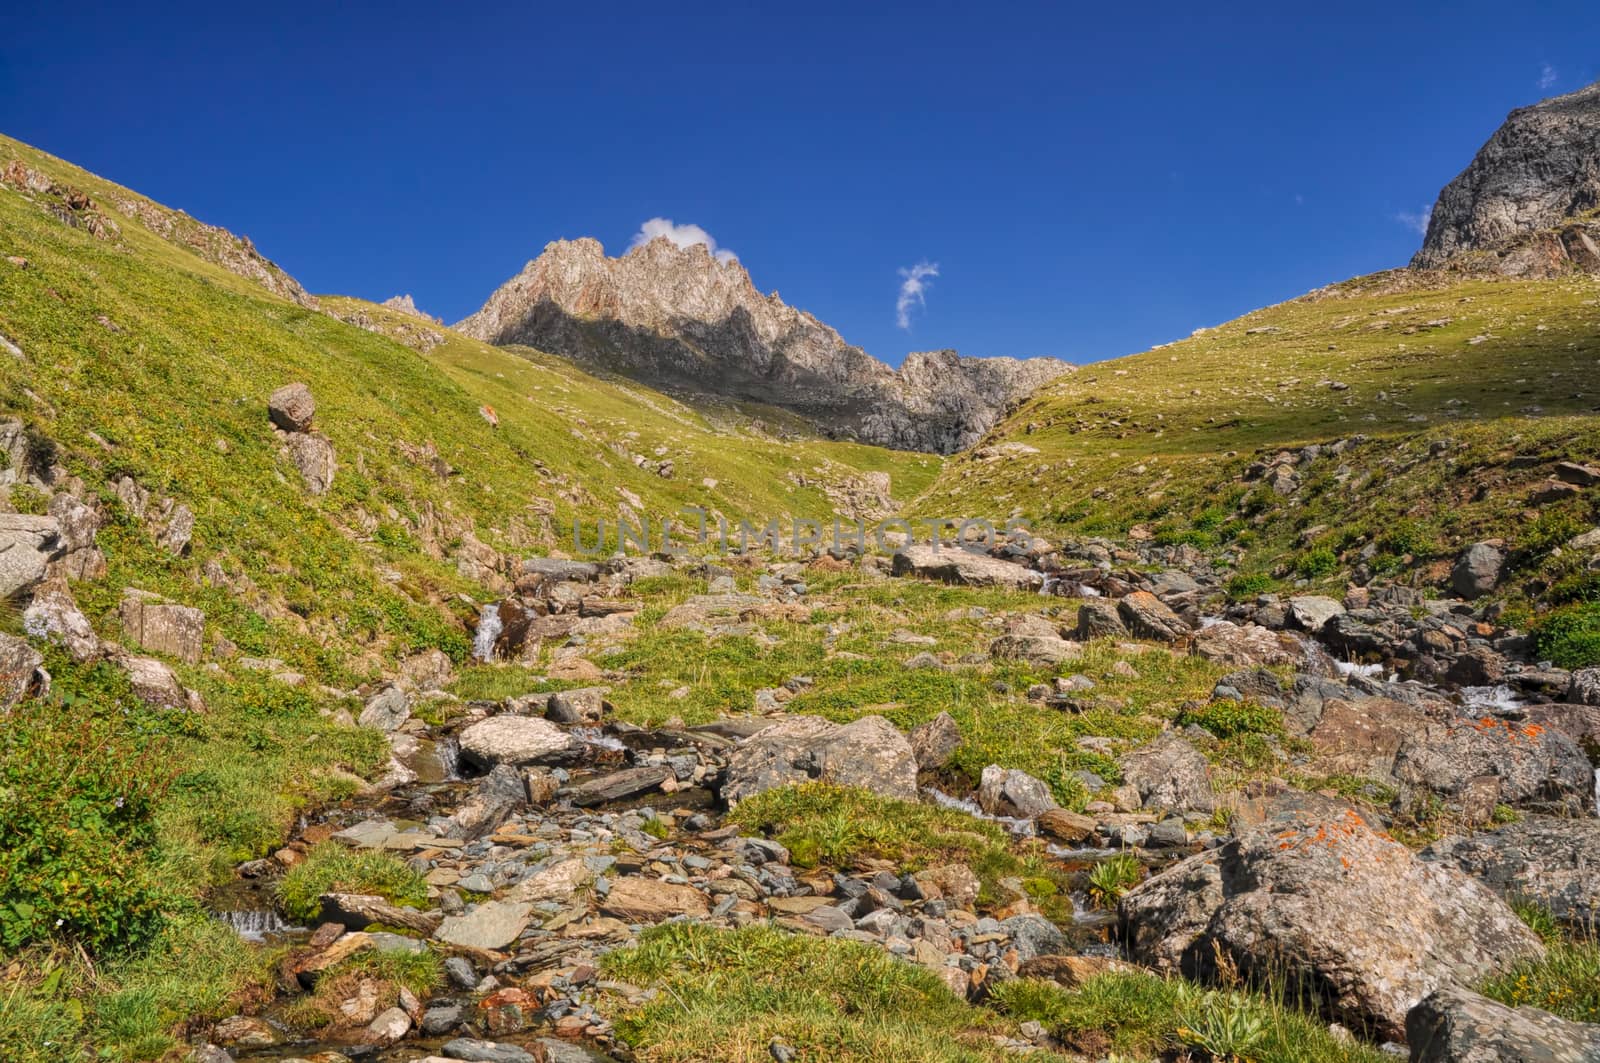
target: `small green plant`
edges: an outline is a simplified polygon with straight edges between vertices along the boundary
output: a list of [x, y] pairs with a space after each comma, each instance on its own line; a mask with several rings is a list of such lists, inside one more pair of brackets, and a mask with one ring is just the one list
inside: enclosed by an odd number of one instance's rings
[[46, 512], [49, 498], [46, 493], [25, 482], [11, 486], [9, 497], [10, 502], [15, 511], [20, 514], [41, 515]]
[[1302, 553], [1294, 562], [1294, 572], [1305, 579], [1319, 579], [1333, 574], [1338, 568], [1339, 564], [1337, 555], [1330, 548], [1320, 547]]
[[1144, 873], [1144, 866], [1132, 853], [1118, 853], [1099, 863], [1090, 871], [1088, 881], [1088, 894], [1096, 905], [1103, 908], [1111, 908], [1130, 889], [1140, 881]]
[[286, 916], [296, 921], [309, 922], [319, 917], [322, 894], [332, 892], [375, 894], [398, 905], [419, 906], [426, 901], [427, 887], [422, 877], [395, 856], [381, 851], [349, 849], [337, 843], [327, 842], [312, 848], [305, 860], [290, 869], [278, 885], [279, 902]]
[[1217, 990], [1199, 991], [1186, 986], [1179, 995], [1179, 1024], [1177, 1034], [1186, 1045], [1203, 1051], [1221, 1063], [1241, 1063], [1265, 1041], [1268, 1031], [1266, 1017], [1253, 1001], [1241, 995]]
[[[1589, 1023], [1600, 1022], [1600, 944], [1593, 940], [1574, 941], [1555, 938], [1543, 958], [1526, 962], [1487, 982], [1481, 989], [1485, 995], [1515, 1007], [1529, 1006], [1548, 1011], [1573, 1021]], [[1536, 932], [1544, 933], [1550, 928], [1534, 926]]]

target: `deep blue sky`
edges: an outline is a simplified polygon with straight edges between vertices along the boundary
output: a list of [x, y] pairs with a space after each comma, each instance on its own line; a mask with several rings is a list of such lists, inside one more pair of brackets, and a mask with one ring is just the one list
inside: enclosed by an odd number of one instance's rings
[[[651, 216], [700, 225], [739, 256], [763, 291], [776, 289], [885, 361], [946, 345], [970, 354], [1051, 354], [1083, 362], [1139, 350], [1331, 281], [1405, 262], [1421, 237], [1400, 217], [1422, 213], [1509, 110], [1600, 77], [1594, 0], [1564, 3], [1344, 4], [1289, 18], [1283, 4], [1007, 4], [805, 5], [806, 16], [765, 14], [773, 5], [512, 4], [463, 12], [426, 4], [342, 5], [102, 5], [84, 1], [0, 12], [0, 129], [201, 218], [246, 234], [312, 290], [380, 298], [410, 291], [424, 309], [456, 321], [553, 238], [594, 235], [616, 254]], [[940, 265], [907, 331], [895, 323], [899, 271], [924, 259]]]

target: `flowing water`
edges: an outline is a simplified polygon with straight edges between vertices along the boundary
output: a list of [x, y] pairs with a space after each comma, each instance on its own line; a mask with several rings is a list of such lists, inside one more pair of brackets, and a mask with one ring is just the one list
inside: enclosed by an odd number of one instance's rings
[[503, 624], [500, 618], [498, 603], [491, 603], [481, 607], [478, 625], [475, 633], [471, 652], [474, 659], [486, 662], [493, 660], [495, 645], [503, 629]]

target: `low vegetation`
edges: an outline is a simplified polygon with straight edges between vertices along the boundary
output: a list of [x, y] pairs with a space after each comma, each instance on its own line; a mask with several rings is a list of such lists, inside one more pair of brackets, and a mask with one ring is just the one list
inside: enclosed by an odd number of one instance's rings
[[[800, 1058], [822, 1058], [839, 1061], [920, 1060], [930, 1063], [979, 1063], [1013, 1058], [992, 1040], [1009, 1026], [991, 1012], [958, 1000], [932, 972], [892, 957], [881, 950], [853, 942], [804, 936], [761, 925], [728, 931], [691, 924], [669, 924], [647, 931], [635, 946], [608, 954], [604, 963], [606, 976], [659, 991], [651, 1002], [624, 1012], [617, 1024], [619, 1034], [653, 1063], [712, 1059], [756, 1063], [774, 1058], [771, 1045], [787, 1046]], [[1063, 1058], [1042, 1054], [1030, 1058], [1043, 1060]]]
[[381, 850], [353, 850], [332, 841], [312, 848], [303, 860], [288, 871], [278, 884], [278, 901], [286, 916], [295, 921], [308, 924], [317, 919], [321, 908], [320, 899], [325, 893], [336, 892], [376, 895], [397, 905], [419, 907], [427, 901], [427, 887], [421, 876], [397, 857]]

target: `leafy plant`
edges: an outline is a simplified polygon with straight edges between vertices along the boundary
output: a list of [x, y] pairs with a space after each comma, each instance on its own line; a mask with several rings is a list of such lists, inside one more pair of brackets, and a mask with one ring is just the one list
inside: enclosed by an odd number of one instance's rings
[[1241, 734], [1280, 735], [1285, 731], [1281, 711], [1254, 702], [1219, 699], [1200, 706], [1186, 709], [1179, 714], [1175, 721], [1179, 726], [1196, 725], [1203, 728], [1220, 739], [1227, 739]]
[[1132, 853], [1118, 853], [1097, 864], [1088, 875], [1088, 892], [1090, 897], [1100, 908], [1111, 908], [1124, 894], [1141, 880], [1144, 874], [1144, 865]]
[[1200, 1050], [1222, 1063], [1238, 1063], [1265, 1041], [1268, 1031], [1265, 1015], [1247, 998], [1242, 995], [1215, 990], [1199, 991], [1186, 986], [1179, 996], [1179, 1024], [1177, 1034], [1184, 1043]]
[[1600, 665], [1600, 603], [1585, 603], [1556, 610], [1536, 622], [1533, 631], [1539, 655], [1564, 668], [1578, 669]]

